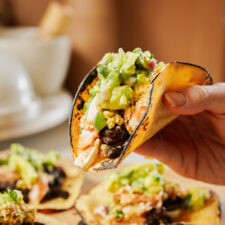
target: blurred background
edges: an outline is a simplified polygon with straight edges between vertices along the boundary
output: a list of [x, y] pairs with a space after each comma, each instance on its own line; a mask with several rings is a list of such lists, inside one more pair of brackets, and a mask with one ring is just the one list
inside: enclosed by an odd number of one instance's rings
[[[129, 51], [138, 46], [144, 49], [148, 49], [153, 52], [158, 60], [162, 60], [166, 62], [177, 60], [195, 63], [206, 67], [213, 76], [215, 81], [225, 81], [225, 0], [190, 0], [186, 1], [174, 0], [67, 0], [60, 0], [59, 2], [70, 5], [74, 8], [73, 17], [69, 26], [67, 32], [72, 42], [72, 58], [67, 79], [65, 84], [73, 94], [76, 90], [77, 86], [84, 75], [102, 57], [105, 52], [112, 51], [116, 51], [120, 46]], [[7, 8], [9, 18], [7, 22], [12, 25], [27, 26], [37, 26], [51, 0], [1, 0], [1, 12], [6, 14], [6, 10], [3, 7]]]
[[[179, 60], [193, 63], [205, 66], [213, 76], [215, 82], [225, 81], [225, 0], [190, 0], [186, 1], [176, 0], [54, 0], [0, 0], [0, 59], [4, 65], [0, 65], [0, 147], [6, 147], [9, 142], [2, 142], [9, 139], [17, 142], [16, 138], [42, 132], [46, 130], [57, 126], [68, 119], [72, 104], [72, 98], [80, 82], [85, 75], [102, 57], [107, 52], [116, 51], [120, 47], [129, 50], [139, 47], [145, 50], [150, 50], [159, 61], [169, 62]], [[10, 83], [6, 78], [12, 81], [9, 74], [14, 74], [19, 84], [18, 71], [26, 77], [26, 82], [19, 86], [18, 91], [12, 96], [11, 90], [14, 84]], [[63, 145], [68, 142], [66, 128], [66, 124], [63, 128], [59, 128], [58, 133], [54, 129], [47, 136], [55, 140], [55, 133], [64, 134]], [[39, 143], [39, 136], [33, 139], [25, 140], [25, 144]], [[12, 108], [18, 100], [22, 100], [17, 108]], [[4, 100], [9, 98], [9, 96], [13, 97], [4, 104]], [[12, 64], [13, 60], [19, 65]], [[49, 7], [52, 2], [55, 6]], [[18, 68], [16, 72], [12, 68]], [[28, 100], [26, 96], [31, 96]], [[45, 137], [46, 133], [41, 135]]]

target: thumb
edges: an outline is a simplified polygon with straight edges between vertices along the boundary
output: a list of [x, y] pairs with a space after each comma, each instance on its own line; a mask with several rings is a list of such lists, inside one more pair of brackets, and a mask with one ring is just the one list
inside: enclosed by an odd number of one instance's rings
[[197, 86], [199, 85], [189, 87], [184, 89], [173, 92], [171, 91], [165, 93], [164, 98], [164, 102], [169, 109], [173, 112], [178, 113], [176, 114], [190, 115], [199, 113], [205, 111], [209, 111], [216, 114], [225, 114], [225, 83], [218, 83], [218, 84], [207, 86]]

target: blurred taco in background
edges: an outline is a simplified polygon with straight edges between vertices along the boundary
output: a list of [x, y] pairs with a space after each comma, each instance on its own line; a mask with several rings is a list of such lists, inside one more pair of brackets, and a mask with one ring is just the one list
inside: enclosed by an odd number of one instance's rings
[[138, 225], [182, 225], [186, 224], [199, 225], [219, 225], [221, 212], [219, 200], [216, 194], [211, 191], [201, 187], [192, 186], [185, 190], [178, 184], [170, 180], [165, 179], [162, 175], [164, 171], [164, 167], [161, 163], [152, 161], [142, 164], [133, 165], [118, 172], [114, 172], [106, 177], [104, 182], [95, 187], [87, 195], [83, 195], [76, 201], [76, 208], [82, 219], [80, 224], [97, 225], [129, 225], [133, 224]]
[[166, 91], [177, 90], [194, 85], [212, 84], [212, 79], [209, 73], [203, 68], [199, 66], [187, 63], [177, 62], [166, 64], [162, 62], [158, 63], [153, 54], [148, 51], [143, 52], [139, 47], [131, 51], [125, 52], [121, 49], [116, 53], [107, 53], [94, 69], [89, 72], [80, 85], [75, 96], [73, 108], [70, 121], [70, 139], [72, 152], [75, 160], [75, 165], [85, 170], [95, 171], [114, 168], [129, 154], [145, 141], [151, 137], [170, 122], [178, 116], [168, 110], [162, 100], [163, 95]]
[[7, 189], [9, 190], [0, 193], [0, 224], [5, 225], [54, 225], [64, 225], [64, 223], [59, 221], [52, 217], [39, 213], [37, 213], [35, 209], [24, 202], [22, 192], [18, 190], [13, 190]]
[[30, 149], [18, 144], [12, 144], [9, 151], [0, 154], [0, 192], [3, 192], [9, 189], [17, 189], [21, 191], [25, 202], [33, 206], [37, 209], [54, 209], [52, 210], [68, 209], [73, 206], [82, 186], [84, 175], [80, 170], [69, 164], [67, 159], [65, 163], [60, 163], [61, 160], [59, 155], [56, 151], [52, 151], [46, 154], [43, 154], [33, 149]]

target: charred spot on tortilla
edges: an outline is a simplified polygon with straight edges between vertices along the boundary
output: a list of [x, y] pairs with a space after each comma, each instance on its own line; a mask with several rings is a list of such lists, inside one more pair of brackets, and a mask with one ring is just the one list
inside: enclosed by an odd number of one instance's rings
[[172, 90], [176, 90], [194, 85], [212, 84], [212, 79], [209, 73], [202, 67], [187, 63], [177, 62], [166, 64], [162, 62], [158, 63], [149, 51], [143, 51], [139, 48], [125, 53], [121, 48], [118, 53], [107, 53], [99, 63], [86, 76], [80, 85], [74, 99], [74, 103], [69, 126], [71, 149], [75, 160], [74, 164], [85, 170], [96, 171], [114, 168], [129, 154], [144, 142], [177, 117], [177, 115], [169, 111], [162, 102], [162, 97], [165, 91]]
[[89, 224], [85, 223], [82, 219], [78, 224], [79, 225], [87, 225]]
[[81, 99], [81, 103], [77, 105], [77, 109], [79, 110], [83, 109], [84, 103], [85, 103], [83, 99]]

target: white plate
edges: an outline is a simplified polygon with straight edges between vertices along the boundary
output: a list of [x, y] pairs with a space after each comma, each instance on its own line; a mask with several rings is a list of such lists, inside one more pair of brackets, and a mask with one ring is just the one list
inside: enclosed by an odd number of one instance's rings
[[39, 115], [36, 119], [23, 123], [16, 125], [9, 126], [0, 128], [0, 141], [3, 141], [16, 138], [27, 136], [41, 132], [54, 127], [60, 124], [65, 121], [68, 117], [71, 111], [72, 105], [72, 99], [70, 94], [66, 91], [62, 91], [57, 94], [43, 97], [41, 98], [42, 104], [42, 109]]

